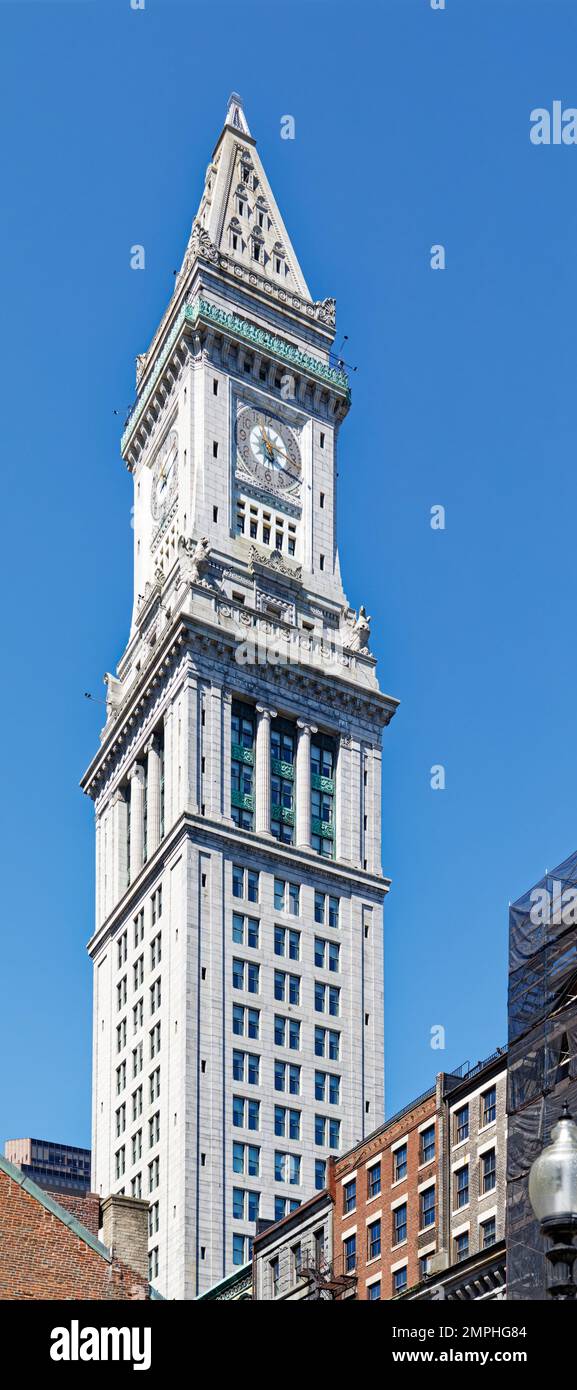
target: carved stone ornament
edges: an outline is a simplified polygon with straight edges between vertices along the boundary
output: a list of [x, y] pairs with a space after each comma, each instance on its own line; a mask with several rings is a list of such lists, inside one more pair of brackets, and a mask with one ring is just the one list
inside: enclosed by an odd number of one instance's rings
[[276, 550], [271, 553], [260, 551], [257, 546], [251, 545], [249, 556], [249, 568], [253, 571], [255, 565], [259, 566], [298, 581], [302, 580], [302, 565], [290, 566], [284, 559], [281, 552]]
[[178, 544], [178, 548], [182, 575], [185, 580], [198, 586], [205, 588], [211, 587], [205, 576], [209, 566], [209, 559], [211, 552], [211, 547], [207, 537], [202, 537], [197, 543], [191, 538], [180, 536]]
[[336, 325], [336, 300], [333, 298], [325, 298], [324, 300], [315, 302], [314, 307], [318, 320], [330, 327], [334, 328]]
[[351, 651], [368, 652], [369, 646], [371, 617], [366, 614], [365, 608], [362, 604], [357, 615], [351, 616], [347, 613], [343, 615], [342, 629], [343, 633], [343, 646]]

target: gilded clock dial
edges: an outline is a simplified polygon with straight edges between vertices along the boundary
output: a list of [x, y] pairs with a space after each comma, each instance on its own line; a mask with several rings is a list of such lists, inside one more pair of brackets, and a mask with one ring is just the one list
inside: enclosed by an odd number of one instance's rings
[[159, 520], [163, 517], [175, 494], [177, 481], [178, 444], [177, 430], [172, 430], [166, 438], [159, 451], [154, 465], [151, 501], [152, 514], [155, 520]]
[[245, 466], [260, 486], [277, 490], [293, 490], [300, 480], [301, 472], [300, 450], [295, 435], [285, 422], [255, 407], [247, 406], [239, 412], [236, 428], [236, 439], [238, 452]]

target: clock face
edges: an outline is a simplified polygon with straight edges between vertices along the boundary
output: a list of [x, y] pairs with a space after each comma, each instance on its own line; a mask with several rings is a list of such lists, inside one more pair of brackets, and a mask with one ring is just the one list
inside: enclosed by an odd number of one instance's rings
[[176, 430], [172, 430], [167, 437], [158, 452], [154, 466], [151, 501], [152, 514], [155, 520], [160, 520], [165, 514], [168, 507], [172, 501], [176, 492], [178, 451], [178, 436]]
[[255, 407], [248, 406], [241, 409], [237, 418], [236, 439], [238, 452], [245, 466], [260, 486], [267, 490], [292, 492], [296, 490], [301, 476], [301, 462], [299, 446], [293, 433], [284, 422]]

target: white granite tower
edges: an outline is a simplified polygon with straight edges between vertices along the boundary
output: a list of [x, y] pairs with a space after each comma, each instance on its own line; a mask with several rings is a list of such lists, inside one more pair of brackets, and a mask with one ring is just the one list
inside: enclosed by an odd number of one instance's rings
[[349, 608], [341, 583], [336, 541], [336, 436], [350, 404], [346, 374], [331, 358], [335, 301], [313, 302], [236, 95], [232, 97], [169, 306], [147, 352], [137, 359], [137, 398], [125, 428], [121, 449], [134, 481], [134, 603], [129, 641], [115, 676], [108, 676], [107, 716], [100, 747], [81, 784], [96, 804], [96, 926], [89, 948], [94, 964], [93, 1181], [96, 1191], [136, 1193], [150, 1200], [150, 1278], [165, 1296], [189, 1300], [248, 1259], [255, 1219], [276, 1217], [324, 1185], [327, 1157], [375, 1128], [383, 1119], [383, 902], [388, 886], [381, 869], [381, 735], [397, 704], [380, 692], [369, 647], [369, 620]]

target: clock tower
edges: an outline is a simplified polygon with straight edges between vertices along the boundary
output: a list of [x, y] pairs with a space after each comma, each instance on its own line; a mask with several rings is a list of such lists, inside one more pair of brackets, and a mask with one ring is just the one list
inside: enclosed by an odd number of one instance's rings
[[256, 1220], [278, 1218], [324, 1186], [328, 1159], [374, 1129], [383, 1119], [383, 904], [389, 884], [381, 867], [381, 736], [398, 703], [380, 691], [370, 647], [370, 619], [350, 608], [342, 586], [336, 540], [336, 457], [338, 432], [351, 403], [346, 371], [332, 356], [336, 304], [312, 299], [238, 99], [234, 94], [206, 175], [204, 191], [170, 302], [146, 353], [137, 358], [137, 395], [125, 426], [121, 450], [134, 481], [134, 599], [128, 644], [114, 675], [107, 675], [107, 715], [98, 751], [82, 781], [96, 814], [96, 922], [89, 948], [94, 965], [93, 1187], [148, 1199], [150, 1279], [166, 1297], [189, 1300], [249, 1260]]

